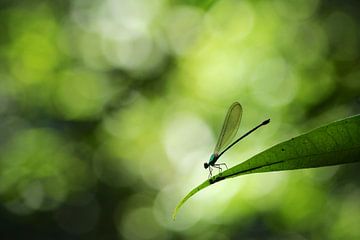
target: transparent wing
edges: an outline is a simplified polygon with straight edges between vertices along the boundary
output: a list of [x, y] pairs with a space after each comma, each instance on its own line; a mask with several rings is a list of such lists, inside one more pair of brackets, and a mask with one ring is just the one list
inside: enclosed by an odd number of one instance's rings
[[220, 135], [214, 151], [215, 153], [219, 153], [222, 150], [229, 144], [236, 134], [240, 124], [242, 115], [242, 107], [239, 102], [234, 102], [230, 107], [227, 113], [226, 117], [224, 121]]

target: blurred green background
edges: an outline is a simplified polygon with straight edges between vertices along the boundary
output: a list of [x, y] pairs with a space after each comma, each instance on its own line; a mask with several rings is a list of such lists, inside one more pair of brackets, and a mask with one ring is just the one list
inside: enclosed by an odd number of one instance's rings
[[174, 223], [171, 218], [172, 210], [185, 193], [207, 178], [208, 172], [202, 167], [212, 152], [227, 109], [235, 101], [242, 102], [244, 113], [239, 135], [267, 118], [271, 118], [271, 124], [259, 130], [223, 156], [221, 160], [232, 166], [275, 144], [316, 127], [360, 112], [360, 1], [285, 0], [258, 1], [224, 0], [214, 1], [128, 0], [18, 1], [0, 0], [0, 239], [296, 239], [360, 239], [360, 166], [356, 164], [328, 168], [250, 175], [225, 181], [200, 193], [185, 204]]

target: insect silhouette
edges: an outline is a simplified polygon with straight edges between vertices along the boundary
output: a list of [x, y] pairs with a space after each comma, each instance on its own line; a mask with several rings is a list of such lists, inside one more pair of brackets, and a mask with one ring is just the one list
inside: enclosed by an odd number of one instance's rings
[[229, 167], [224, 163], [216, 163], [219, 158], [228, 150], [241, 140], [259, 128], [269, 123], [270, 119], [264, 121], [246, 133], [230, 144], [230, 143], [235, 136], [238, 130], [241, 121], [242, 115], [243, 110], [241, 104], [235, 101], [229, 108], [224, 121], [221, 132], [216, 145], [213, 153], [210, 157], [209, 161], [204, 163], [204, 167], [205, 169], [209, 168], [209, 178], [212, 177], [212, 168], [218, 168], [220, 172], [222, 170], [221, 166]]

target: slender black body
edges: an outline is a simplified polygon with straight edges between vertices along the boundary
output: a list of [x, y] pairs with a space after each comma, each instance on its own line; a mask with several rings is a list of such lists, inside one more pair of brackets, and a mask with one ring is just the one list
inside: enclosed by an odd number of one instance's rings
[[[250, 134], [254, 131], [258, 129], [258, 128], [267, 124], [270, 122], [270, 119], [268, 119], [266, 120], [257, 126], [246, 133], [242, 136], [236, 140], [220, 153], [217, 157], [217, 159], [229, 149], [237, 143], [242, 139], [249, 135]], [[214, 164], [216, 162], [215, 160]]]
[[[249, 131], [236, 140], [223, 150], [220, 154], [216, 153], [212, 154], [208, 163], [204, 163], [204, 168], [206, 169], [211, 166], [214, 167], [217, 161], [220, 157], [222, 155], [233, 146], [241, 140], [256, 130], [262, 126], [263, 126], [269, 123], [270, 121], [270, 119], [267, 119], [260, 124]], [[218, 163], [217, 165], [219, 165]]]

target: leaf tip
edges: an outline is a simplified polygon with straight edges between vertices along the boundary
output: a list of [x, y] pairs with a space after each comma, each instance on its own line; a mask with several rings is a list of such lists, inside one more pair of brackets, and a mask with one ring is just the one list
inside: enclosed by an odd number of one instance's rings
[[172, 215], [172, 220], [175, 221], [176, 219], [177, 214], [180, 208], [183, 204], [183, 201], [185, 200], [183, 200], [179, 202], [174, 209]]
[[176, 212], [174, 211], [172, 215], [172, 220], [175, 221], [176, 219]]

